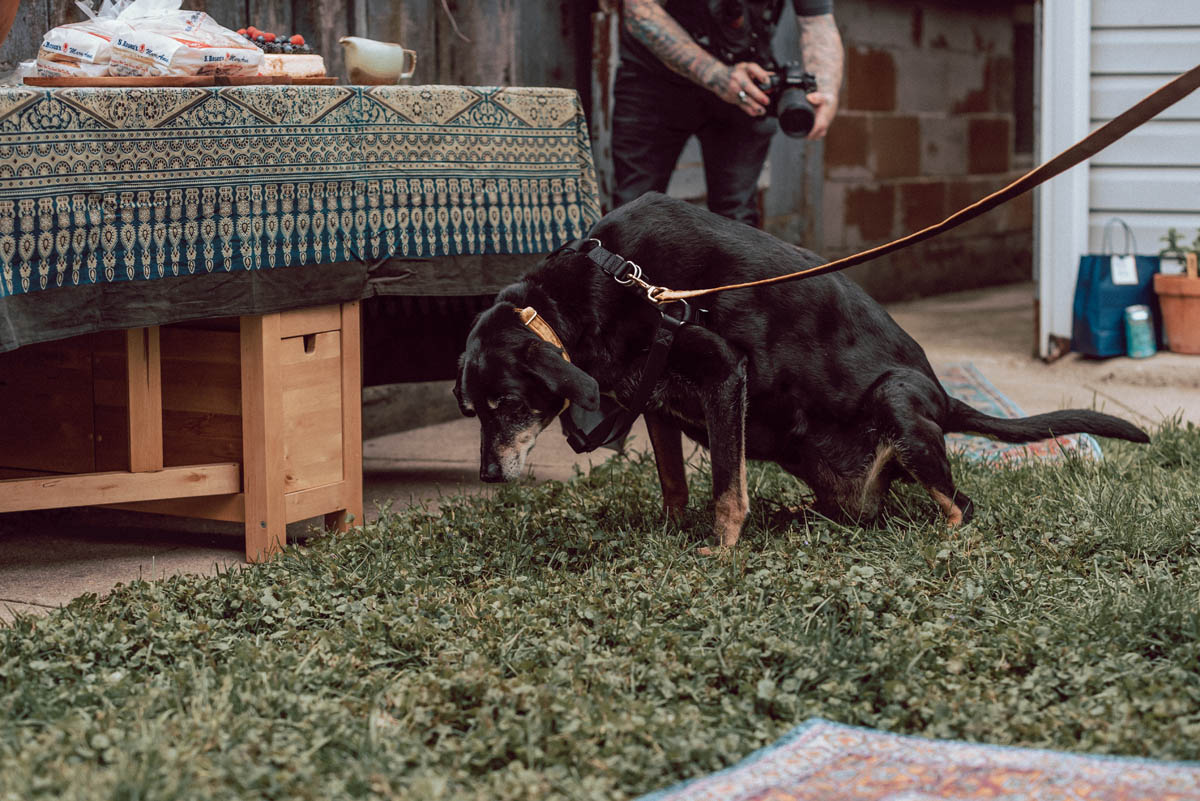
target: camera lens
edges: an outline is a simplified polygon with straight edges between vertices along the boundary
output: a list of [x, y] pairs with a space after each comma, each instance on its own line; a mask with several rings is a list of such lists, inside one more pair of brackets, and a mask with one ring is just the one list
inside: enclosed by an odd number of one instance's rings
[[779, 100], [777, 113], [781, 130], [789, 136], [798, 138], [806, 136], [811, 130], [815, 120], [815, 112], [813, 106], [808, 102], [803, 89], [788, 88], [782, 93]]

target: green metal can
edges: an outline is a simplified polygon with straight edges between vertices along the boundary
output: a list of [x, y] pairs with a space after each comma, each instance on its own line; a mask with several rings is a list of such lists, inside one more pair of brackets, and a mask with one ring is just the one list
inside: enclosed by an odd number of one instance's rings
[[1154, 322], [1149, 307], [1145, 305], [1132, 305], [1125, 308], [1124, 315], [1127, 349], [1127, 355], [1132, 358], [1144, 358], [1154, 355], [1157, 351], [1155, 340]]

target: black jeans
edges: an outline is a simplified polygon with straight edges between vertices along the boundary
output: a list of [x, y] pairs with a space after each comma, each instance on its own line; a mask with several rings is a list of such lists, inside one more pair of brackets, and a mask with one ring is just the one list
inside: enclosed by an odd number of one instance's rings
[[777, 124], [773, 116], [754, 118], [695, 84], [674, 82], [623, 65], [618, 71], [614, 88], [612, 143], [615, 186], [613, 204], [618, 207], [648, 191], [665, 192], [687, 138], [696, 134], [702, 151], [709, 210], [756, 227], [760, 223], [755, 188]]

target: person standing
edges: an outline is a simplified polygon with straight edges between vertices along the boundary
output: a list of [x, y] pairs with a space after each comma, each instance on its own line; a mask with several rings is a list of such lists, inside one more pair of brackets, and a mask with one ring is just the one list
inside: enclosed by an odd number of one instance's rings
[[[620, 60], [615, 82], [612, 141], [614, 168], [614, 206], [622, 205], [648, 191], [664, 192], [688, 137], [697, 136], [702, 152], [709, 210], [758, 227], [760, 222], [755, 196], [757, 181], [778, 123], [766, 113], [771, 99], [763, 88], [778, 68], [770, 44], [783, 10], [784, 0], [623, 0]], [[798, 19], [804, 69], [816, 78], [817, 89], [806, 95], [814, 110], [814, 122], [807, 139], [824, 138], [837, 111], [844, 52], [834, 18], [832, 0], [791, 0]]]

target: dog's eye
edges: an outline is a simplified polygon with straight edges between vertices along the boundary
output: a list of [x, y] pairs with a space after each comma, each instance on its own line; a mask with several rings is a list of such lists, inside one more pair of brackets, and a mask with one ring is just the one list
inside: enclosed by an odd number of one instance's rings
[[511, 396], [501, 396], [487, 399], [487, 406], [494, 411], [500, 409], [513, 410], [523, 406], [523, 402], [519, 397]]

